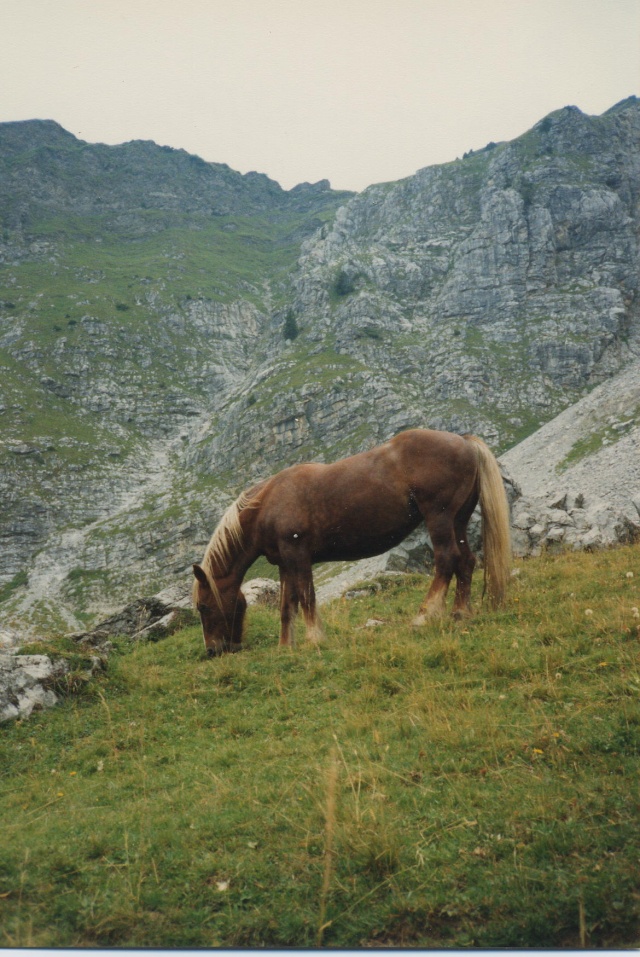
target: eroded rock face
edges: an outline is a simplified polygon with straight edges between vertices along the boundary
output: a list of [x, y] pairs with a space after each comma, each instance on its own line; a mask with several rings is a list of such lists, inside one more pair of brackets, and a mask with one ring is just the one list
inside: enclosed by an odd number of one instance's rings
[[400, 182], [370, 187], [340, 208], [333, 223], [305, 242], [294, 282], [293, 310], [303, 334], [282, 354], [271, 354], [247, 391], [232, 399], [217, 429], [193, 451], [194, 460], [241, 468], [251, 477], [264, 474], [273, 463], [327, 457], [332, 450], [358, 451], [404, 428], [423, 426], [479, 433], [496, 448], [506, 448], [627, 364], [640, 347], [638, 200], [640, 193], [640, 107], [633, 99], [600, 117], [587, 117], [574, 107], [555, 112], [516, 141], [486, 148], [455, 162], [423, 170]]
[[601, 500], [588, 500], [582, 493], [562, 495], [560, 508], [556, 506], [547, 498], [523, 498], [514, 509], [512, 538], [515, 553], [521, 555], [539, 555], [543, 549], [551, 551], [567, 548], [574, 550], [592, 550], [619, 544], [627, 544], [640, 539], [640, 514], [630, 516]]

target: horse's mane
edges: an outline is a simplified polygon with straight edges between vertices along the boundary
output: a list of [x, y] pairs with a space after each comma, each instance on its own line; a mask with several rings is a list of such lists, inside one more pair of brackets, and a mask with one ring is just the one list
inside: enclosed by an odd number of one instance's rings
[[[226, 510], [219, 522], [206, 549], [201, 565], [213, 593], [219, 601], [219, 591], [216, 584], [215, 575], [221, 576], [230, 565], [234, 556], [244, 549], [244, 540], [240, 517], [241, 512], [248, 508], [255, 508], [259, 504], [257, 494], [262, 486], [258, 486], [242, 493]], [[197, 581], [194, 581], [193, 594], [194, 604], [197, 600]]]

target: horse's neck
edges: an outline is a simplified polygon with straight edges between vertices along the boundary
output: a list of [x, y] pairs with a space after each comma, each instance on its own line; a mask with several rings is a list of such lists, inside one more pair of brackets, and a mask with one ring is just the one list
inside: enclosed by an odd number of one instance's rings
[[239, 589], [246, 572], [256, 559], [257, 553], [254, 547], [252, 531], [255, 514], [249, 514], [252, 510], [241, 511], [240, 519], [242, 528], [243, 546], [235, 550], [224, 567], [214, 564], [212, 570], [214, 579], [220, 588]]

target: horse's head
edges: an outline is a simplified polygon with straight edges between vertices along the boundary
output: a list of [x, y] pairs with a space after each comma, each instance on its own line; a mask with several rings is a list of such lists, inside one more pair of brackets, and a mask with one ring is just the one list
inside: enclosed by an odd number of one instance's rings
[[194, 600], [201, 619], [205, 648], [210, 657], [218, 656], [225, 652], [235, 652], [241, 649], [244, 618], [247, 604], [242, 592], [236, 584], [225, 587], [223, 582], [215, 591], [204, 570], [199, 565], [193, 564], [195, 578], [194, 591]]

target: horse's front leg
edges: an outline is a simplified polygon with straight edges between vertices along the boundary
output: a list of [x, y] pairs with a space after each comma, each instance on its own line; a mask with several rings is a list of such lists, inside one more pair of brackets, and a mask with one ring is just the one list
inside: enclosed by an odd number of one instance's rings
[[427, 526], [433, 543], [435, 572], [431, 586], [419, 610], [418, 616], [413, 621], [413, 626], [421, 626], [430, 619], [444, 614], [448, 589], [460, 554], [454, 538], [453, 526], [442, 520], [439, 526]]
[[280, 645], [294, 645], [294, 629], [295, 617], [300, 604], [305, 620], [307, 639], [315, 643], [322, 641], [324, 637], [316, 609], [316, 602], [311, 563], [309, 559], [296, 552], [295, 559], [280, 568], [281, 586], [281, 630]]

